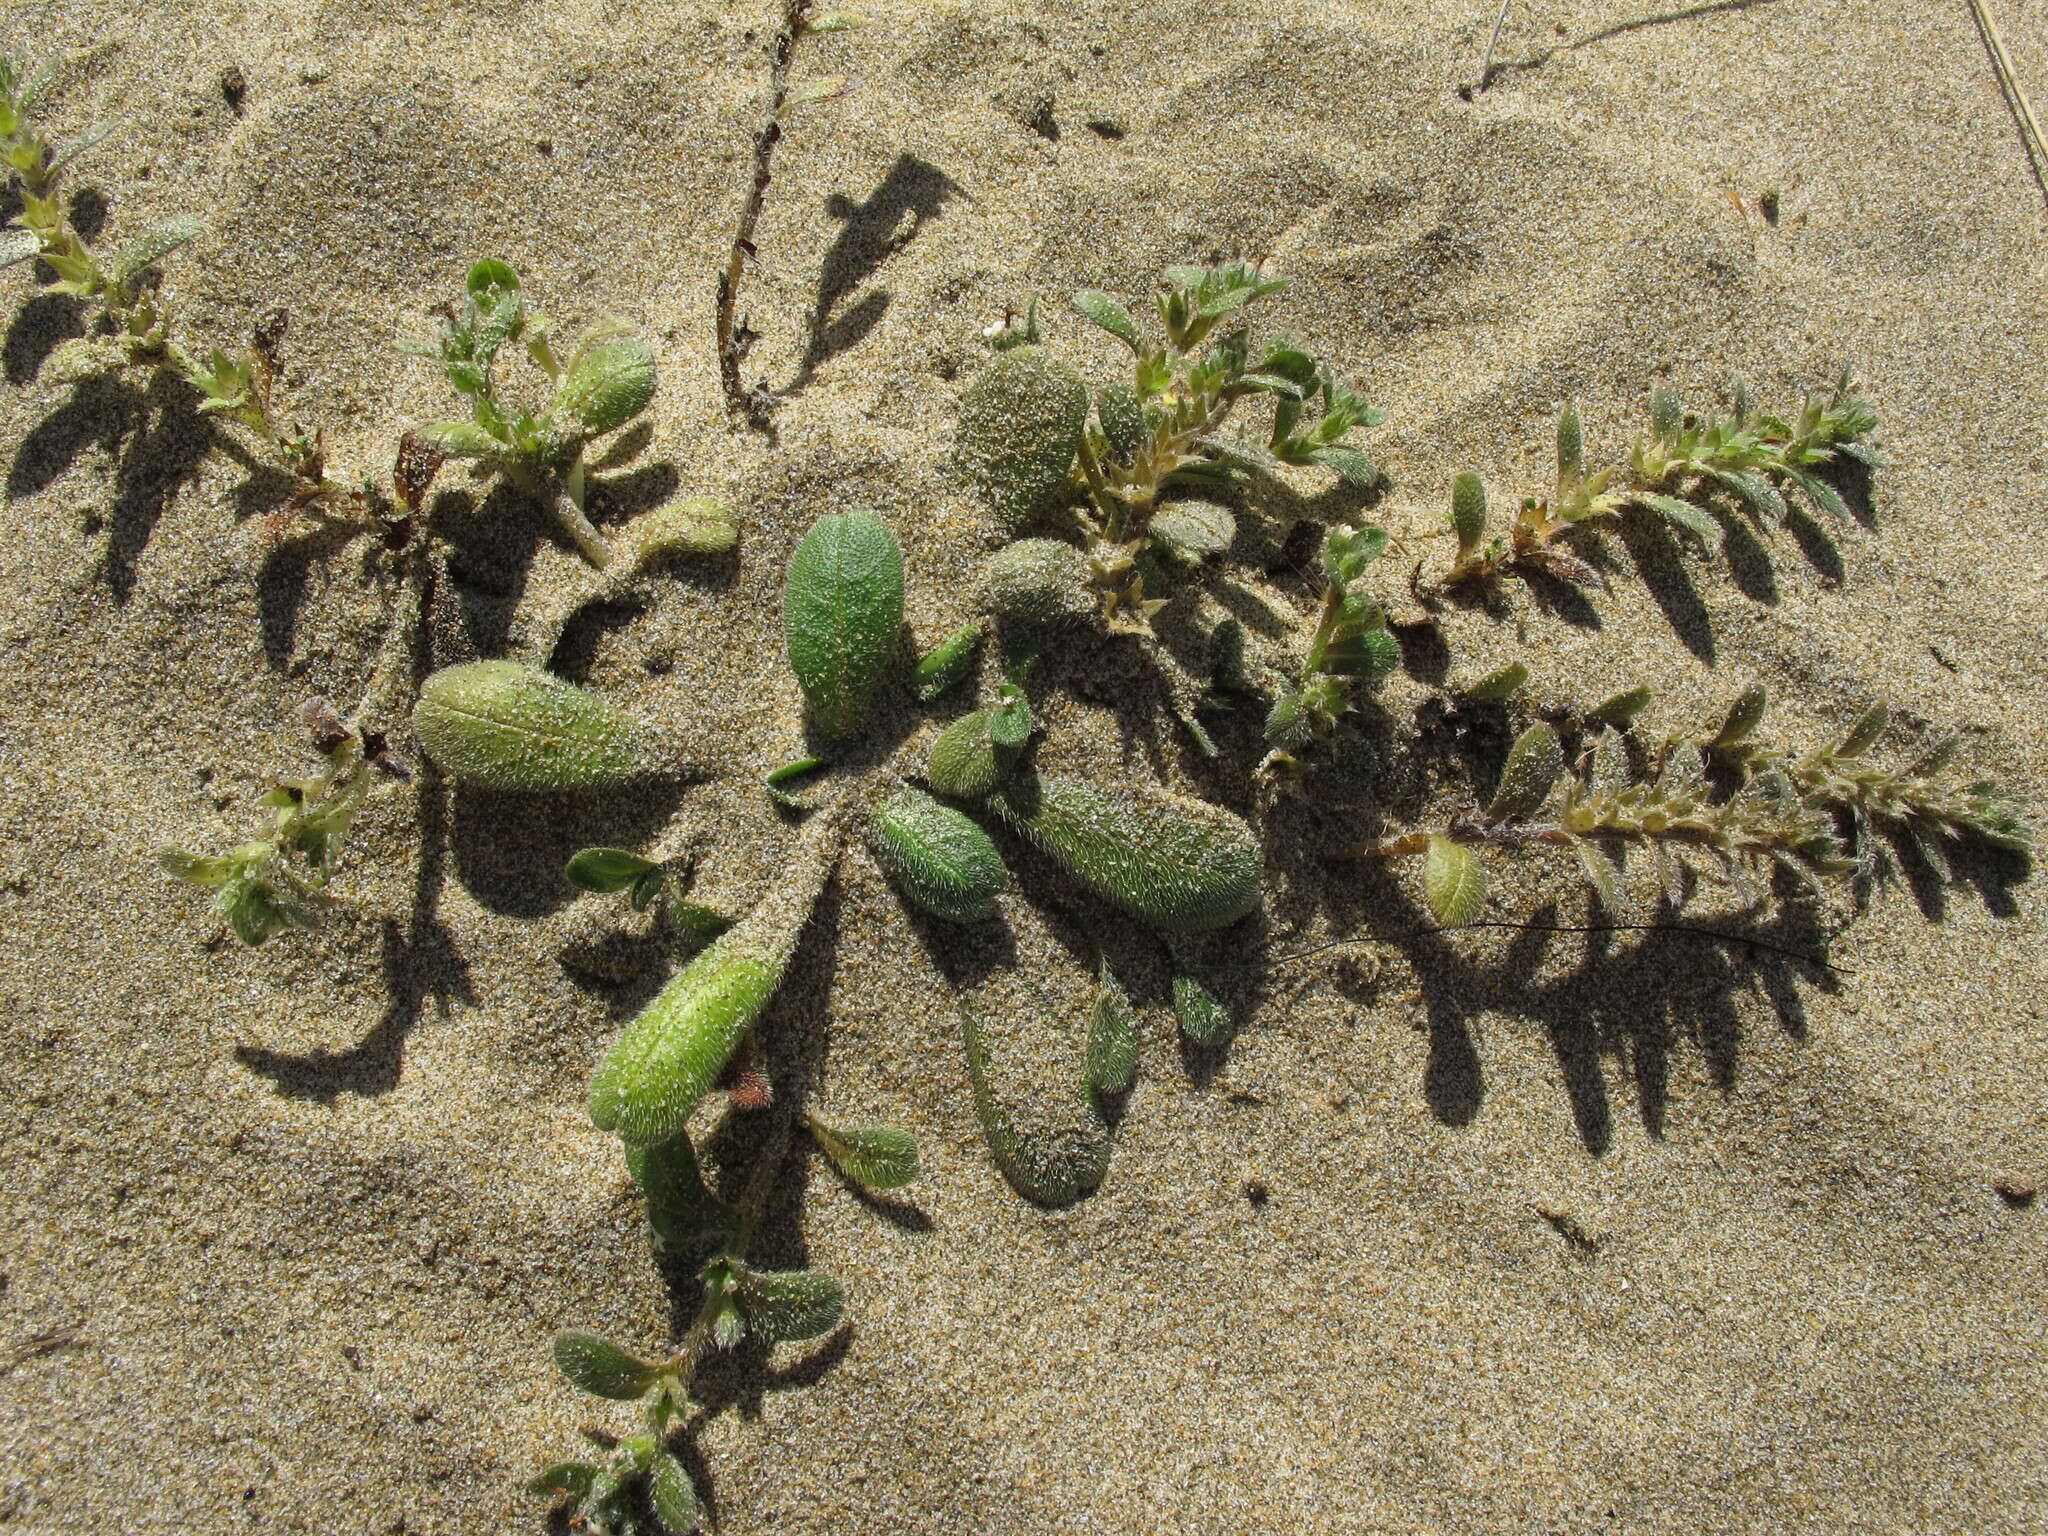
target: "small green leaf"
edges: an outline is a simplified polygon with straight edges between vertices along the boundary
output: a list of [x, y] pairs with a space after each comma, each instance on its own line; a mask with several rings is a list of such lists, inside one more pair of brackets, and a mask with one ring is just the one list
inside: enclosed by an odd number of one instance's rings
[[1086, 1070], [1089, 1087], [1099, 1096], [1116, 1096], [1128, 1090], [1135, 1074], [1138, 1046], [1136, 1014], [1127, 995], [1105, 960], [1100, 961], [1097, 992], [1092, 1008], [1087, 1043]]
[[1503, 766], [1499, 787], [1485, 814], [1491, 821], [1522, 821], [1534, 817], [1543, 807], [1563, 770], [1563, 751], [1555, 730], [1549, 724], [1540, 722], [1527, 728], [1513, 743]]
[[1072, 303], [1076, 310], [1102, 328], [1124, 342], [1136, 353], [1144, 352], [1144, 342], [1134, 317], [1119, 303], [1108, 295], [1097, 290], [1082, 290], [1073, 294]]
[[559, 1371], [574, 1385], [591, 1394], [613, 1400], [634, 1400], [645, 1394], [661, 1374], [661, 1366], [642, 1360], [593, 1332], [566, 1329], [555, 1335], [552, 1354]]
[[1667, 495], [1648, 491], [1637, 491], [1631, 496], [1634, 501], [1702, 540], [1711, 549], [1720, 549], [1725, 533], [1718, 521], [1709, 513], [1687, 501]]
[[545, 1498], [565, 1497], [581, 1501], [590, 1490], [597, 1469], [587, 1463], [575, 1462], [564, 1462], [550, 1465], [526, 1483], [526, 1492], [533, 1496]]
[[1078, 548], [1059, 539], [1033, 538], [1010, 542], [990, 558], [987, 579], [988, 608], [1008, 624], [1053, 627], [1085, 622], [1097, 614], [1097, 598], [1091, 587], [1087, 559]]
[[1440, 925], [1451, 927], [1464, 926], [1476, 919], [1484, 908], [1486, 885], [1483, 867], [1474, 851], [1446, 836], [1430, 836], [1425, 858], [1423, 876], [1425, 895], [1430, 911]]
[[1586, 714], [1587, 722], [1611, 725], [1618, 729], [1626, 729], [1653, 700], [1653, 690], [1646, 685], [1640, 685], [1614, 694]]
[[0, 271], [30, 259], [40, 254], [41, 244], [39, 237], [30, 230], [11, 228], [0, 230]]
[[701, 904], [671, 899], [667, 908], [667, 917], [674, 928], [696, 940], [714, 940], [733, 927], [735, 922], [730, 916]]
[[822, 769], [825, 765], [824, 759], [816, 757], [808, 757], [781, 765], [764, 776], [763, 785], [770, 797], [778, 804], [796, 810], [809, 808], [785, 788], [788, 783]]
[[956, 431], [954, 457], [959, 472], [978, 493], [1006, 532], [1016, 533], [1064, 499], [1071, 470], [1083, 436], [1090, 402], [1089, 390], [1073, 367], [1028, 343], [1006, 349], [981, 370], [962, 399]]
[[856, 512], [823, 516], [811, 527], [791, 561], [784, 593], [784, 615], [789, 659], [816, 725], [827, 736], [844, 737], [857, 733], [867, 722], [878, 686], [896, 658], [903, 622], [903, 555], [893, 532], [872, 513]]
[[474, 423], [452, 421], [430, 423], [419, 431], [419, 436], [454, 457], [482, 457], [505, 452], [510, 445]]
[[1556, 431], [1556, 451], [1559, 487], [1572, 487], [1584, 478], [1583, 428], [1575, 404], [1568, 401], [1560, 410]]
[[633, 520], [622, 532], [622, 541], [635, 550], [634, 568], [642, 571], [668, 559], [724, 554], [736, 547], [739, 527], [730, 507], [721, 499], [709, 496], [689, 498], [660, 507]]
[[601, 435], [616, 430], [642, 413], [651, 401], [657, 384], [655, 361], [650, 349], [638, 339], [619, 339], [592, 348], [577, 359], [559, 388], [551, 411], [558, 420], [574, 422], [586, 435]]
[[1176, 974], [1172, 982], [1173, 1007], [1179, 1028], [1189, 1041], [1200, 1047], [1213, 1048], [1227, 1043], [1235, 1031], [1235, 1023], [1229, 1013], [1202, 982], [1192, 975]]
[[1031, 774], [1013, 778], [992, 793], [989, 806], [1062, 868], [1101, 897], [1168, 933], [1206, 931], [1232, 924], [1258, 905], [1263, 864], [1262, 850], [1246, 821], [1225, 809], [1144, 784], [1105, 785], [1067, 776]]
[[969, 624], [963, 626], [920, 659], [914, 670], [911, 684], [913, 695], [921, 702], [930, 702], [942, 696], [967, 678], [973, 670], [982, 636], [981, 625]]
[[818, 1337], [836, 1328], [844, 1309], [844, 1287], [833, 1277], [812, 1271], [748, 1271], [740, 1275], [738, 1293], [749, 1330], [773, 1342], [795, 1342]]
[[1168, 504], [1155, 514], [1149, 525], [1150, 538], [1170, 555], [1189, 565], [1226, 554], [1236, 538], [1236, 519], [1230, 509], [1211, 501], [1188, 500]]
[[1032, 729], [1030, 706], [1022, 690], [1007, 685], [1003, 701], [996, 706], [964, 715], [947, 726], [934, 742], [927, 763], [926, 781], [938, 793], [958, 798], [979, 799], [993, 792], [1012, 773]]
[[1626, 904], [1615, 862], [1608, 852], [1591, 842], [1581, 839], [1573, 844], [1582, 871], [1606, 912], [1611, 916], [1620, 917], [1626, 913]]
[[196, 214], [184, 213], [158, 220], [147, 226], [120, 249], [109, 270], [114, 282], [124, 288], [137, 276], [160, 259], [197, 238], [204, 230], [203, 222]]
[[868, 843], [878, 862], [905, 898], [926, 913], [957, 923], [981, 922], [994, 914], [994, 899], [1008, 883], [1008, 873], [994, 843], [976, 822], [921, 790], [905, 785], [878, 806], [868, 819]]
[[1879, 740], [1890, 723], [1891, 714], [1887, 706], [1877, 703], [1870, 706], [1852, 726], [1834, 752], [1835, 757], [1860, 757]]
[[1747, 689], [1733, 701], [1719, 731], [1708, 744], [1711, 750], [1729, 750], [1745, 742], [1763, 718], [1768, 702], [1768, 692], [1760, 685]]
[[1512, 662], [1490, 672], [1457, 690], [1462, 698], [1476, 702], [1494, 702], [1506, 699], [1526, 685], [1530, 677], [1529, 669], [1522, 662]]
[[173, 877], [198, 887], [218, 889], [240, 874], [246, 861], [233, 857], [201, 857], [180, 850], [167, 848], [159, 851], [157, 856], [160, 867]]
[[652, 861], [626, 850], [606, 847], [594, 847], [581, 850], [568, 861], [565, 871], [568, 882], [582, 890], [595, 893], [613, 893], [630, 888], [650, 873], [658, 873], [658, 866]]
[[126, 126], [122, 120], [116, 119], [94, 125], [52, 151], [47, 162], [47, 170], [53, 175]]
[[455, 781], [493, 789], [533, 792], [597, 790], [673, 769], [669, 751], [653, 729], [602, 699], [537, 668], [508, 661], [485, 661], [443, 668], [426, 679], [413, 713], [413, 727], [429, 757]]
[[915, 1139], [906, 1131], [883, 1125], [844, 1127], [831, 1126], [811, 1115], [805, 1116], [810, 1131], [833, 1164], [850, 1179], [870, 1190], [897, 1189], [915, 1180], [920, 1169]]
[[703, 1513], [688, 1471], [674, 1455], [663, 1451], [654, 1458], [649, 1483], [650, 1498], [655, 1515], [670, 1536], [687, 1536], [703, 1527]]
[[1348, 484], [1361, 489], [1371, 489], [1378, 481], [1378, 471], [1374, 462], [1364, 451], [1351, 447], [1333, 445], [1316, 448], [1307, 455], [1314, 462], [1337, 473]]
[[667, 874], [657, 866], [645, 872], [632, 884], [630, 900], [633, 911], [640, 912], [647, 910], [653, 902], [662, 896], [667, 884]]
[[1461, 559], [1468, 557], [1477, 551], [1483, 541], [1487, 524], [1487, 505], [1484, 484], [1478, 473], [1467, 471], [1456, 476], [1453, 485], [1450, 520], [1458, 541], [1458, 552]]

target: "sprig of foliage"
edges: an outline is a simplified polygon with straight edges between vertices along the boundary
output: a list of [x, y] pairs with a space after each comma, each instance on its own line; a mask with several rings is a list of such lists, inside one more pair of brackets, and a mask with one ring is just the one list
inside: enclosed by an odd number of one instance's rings
[[1604, 730], [1569, 771], [1555, 728], [1539, 722], [1518, 737], [1505, 760], [1498, 787], [1488, 804], [1461, 812], [1440, 830], [1403, 835], [1354, 850], [1354, 856], [1423, 857], [1424, 899], [1438, 922], [1451, 927], [1472, 922], [1483, 909], [1486, 887], [1482, 853], [1511, 846], [1569, 849], [1590, 888], [1610, 914], [1625, 913], [1624, 871], [1627, 852], [1638, 849], [1653, 862], [1663, 898], [1675, 909], [1690, 899], [1696, 874], [1731, 885], [1750, 905], [1762, 901], [1771, 869], [1789, 870], [1808, 883], [1852, 870], [1828, 815], [1802, 798], [1782, 773], [1769, 769], [1752, 775], [1732, 794], [1718, 796], [1706, 778], [1704, 758], [1696, 747], [1680, 743], [1638, 777], [1621, 733]]
[[1661, 387], [1651, 395], [1651, 433], [1630, 448], [1624, 484], [1620, 466], [1587, 472], [1582, 425], [1575, 406], [1567, 402], [1558, 418], [1555, 490], [1548, 498], [1525, 497], [1505, 533], [1489, 536], [1486, 492], [1476, 474], [1461, 474], [1454, 485], [1450, 518], [1457, 549], [1445, 582], [1492, 581], [1510, 567], [1539, 570], [1580, 585], [1605, 585], [1597, 569], [1563, 543], [1566, 536], [1587, 524], [1612, 520], [1631, 507], [1643, 509], [1718, 549], [1724, 533], [1713, 512], [1715, 494], [1731, 497], [1768, 528], [1780, 527], [1789, 512], [1785, 488], [1795, 488], [1822, 513], [1846, 521], [1849, 509], [1822, 473], [1844, 456], [1873, 466], [1878, 460], [1864, 440], [1877, 424], [1877, 417], [1846, 372], [1826, 396], [1809, 396], [1790, 423], [1756, 408], [1746, 387], [1738, 383], [1728, 417], [1687, 414], [1675, 395]]
[[1768, 706], [1765, 691], [1758, 687], [1737, 698], [1707, 750], [1751, 773], [1776, 773], [1790, 783], [1801, 797], [1842, 817], [1848, 825], [1850, 849], [1866, 849], [1871, 831], [1880, 824], [1894, 827], [1911, 840], [1933, 868], [1947, 878], [1951, 872], [1950, 844], [1974, 841], [2023, 856], [2032, 853], [2037, 837], [2017, 799], [1995, 781], [1951, 775], [1962, 737], [1952, 733], [1938, 737], [1901, 762], [1885, 768], [1868, 757], [1893, 722], [1889, 708], [1880, 703], [1870, 705], [1838, 740], [1801, 754], [1759, 746], [1752, 737]]
[[[1385, 418], [1327, 366], [1285, 337], [1256, 345], [1244, 312], [1286, 285], [1246, 262], [1166, 269], [1155, 295], [1151, 331], [1110, 295], [1088, 289], [1074, 295], [1075, 309], [1130, 348], [1131, 377], [1091, 392], [1073, 369], [1039, 344], [1035, 311], [991, 337], [1000, 352], [963, 398], [956, 461], [1008, 531], [1019, 532], [1028, 521], [1081, 496], [1074, 516], [1088, 561], [1088, 579], [1103, 619], [1113, 629], [1145, 634], [1163, 599], [1147, 594], [1159, 581], [1157, 560], [1194, 562], [1228, 547], [1232, 534], [1229, 509], [1211, 505], [1197, 516], [1174, 517], [1168, 493], [1183, 486], [1212, 486], [1294, 465], [1328, 468], [1352, 484], [1371, 485], [1378, 476], [1367, 454], [1345, 439]], [[1274, 404], [1262, 441], [1223, 432], [1239, 406], [1261, 395]]]
[[1316, 738], [1327, 736], [1352, 706], [1353, 689], [1360, 682], [1370, 683], [1392, 672], [1399, 663], [1400, 648], [1387, 626], [1385, 609], [1360, 583], [1366, 571], [1385, 551], [1388, 534], [1376, 526], [1331, 530], [1325, 541], [1323, 559], [1325, 589], [1317, 624], [1297, 676], [1277, 697], [1266, 720], [1265, 737], [1273, 751], [1267, 766], [1278, 767]]
[[270, 825], [263, 836], [216, 856], [199, 856], [177, 849], [163, 849], [157, 857], [165, 872], [188, 884], [215, 891], [214, 911], [244, 945], [255, 947], [279, 932], [314, 928], [333, 902], [326, 890], [346, 846], [348, 835], [371, 787], [373, 767], [385, 762], [381, 742], [343, 724], [325, 700], [314, 700], [301, 712], [324, 764], [320, 772], [304, 777], [278, 779], [256, 802], [271, 811]]
[[37, 259], [55, 275], [48, 291], [78, 298], [88, 304], [88, 335], [66, 342], [53, 352], [48, 365], [54, 376], [69, 381], [133, 366], [168, 372], [198, 391], [200, 411], [246, 428], [292, 480], [292, 511], [313, 508], [335, 516], [366, 517], [376, 505], [369, 487], [348, 488], [328, 475], [322, 438], [282, 419], [276, 398], [288, 315], [275, 310], [257, 325], [247, 348], [238, 354], [192, 347], [178, 336], [157, 276], [160, 262], [204, 234], [204, 223], [193, 213], [176, 213], [143, 226], [109, 256], [90, 250], [68, 216], [59, 188], [60, 173], [119, 129], [119, 122], [99, 123], [64, 144], [53, 144], [34, 126], [34, 112], [57, 70], [55, 57], [24, 78], [6, 59], [0, 59], [0, 155], [19, 183], [23, 207], [12, 227], [0, 232], [0, 269]]

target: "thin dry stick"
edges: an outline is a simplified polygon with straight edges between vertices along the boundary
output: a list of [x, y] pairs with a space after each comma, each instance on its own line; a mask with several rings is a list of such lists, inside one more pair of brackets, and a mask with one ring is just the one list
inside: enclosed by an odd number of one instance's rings
[[2020, 82], [2000, 30], [1985, 0], [1969, 0], [1970, 8], [2028, 152], [2031, 170], [2044, 196], [2048, 201], [2048, 147], [2030, 101]]
[[756, 255], [754, 236], [772, 177], [772, 155], [783, 134], [781, 117], [788, 99], [791, 67], [797, 46], [806, 29], [814, 0], [787, 0], [783, 25], [773, 44], [767, 109], [763, 125], [754, 138], [752, 184], [736, 230], [726, 268], [719, 276], [717, 296], [717, 346], [722, 384], [729, 410], [760, 426], [766, 422], [765, 402], [751, 400], [741, 378], [741, 365], [752, 338], [736, 317], [737, 298], [747, 263]]
[[1497, 47], [1512, 0], [1503, 0], [1491, 33], [1485, 53], [1482, 69], [1476, 90], [1481, 93], [1491, 84]]

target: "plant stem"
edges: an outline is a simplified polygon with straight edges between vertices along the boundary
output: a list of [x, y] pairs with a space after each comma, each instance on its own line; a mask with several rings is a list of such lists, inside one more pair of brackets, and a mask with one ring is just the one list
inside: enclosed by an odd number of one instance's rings
[[814, 0], [785, 0], [783, 25], [773, 42], [767, 106], [762, 127], [753, 137], [752, 182], [739, 219], [725, 269], [718, 276], [716, 342], [723, 390], [731, 413], [759, 422], [762, 414], [750, 404], [740, 370], [748, 339], [741, 336], [736, 309], [747, 260], [755, 254], [754, 238], [772, 176], [772, 156], [783, 135], [781, 116], [787, 101], [792, 63], [799, 40], [804, 36]]
[[571, 537], [589, 563], [602, 572], [611, 566], [615, 553], [611, 544], [588, 519], [584, 509], [585, 483], [585, 465], [580, 455], [554, 483], [551, 509], [559, 524]]
[[[786, 1156], [791, 1136], [791, 1115], [785, 1111], [777, 1115], [736, 1212], [733, 1236], [719, 1257], [742, 1263], [747, 1245]], [[697, 1315], [666, 1367], [685, 1394], [711, 1340], [713, 1323], [724, 1299], [724, 1290], [710, 1287]]]

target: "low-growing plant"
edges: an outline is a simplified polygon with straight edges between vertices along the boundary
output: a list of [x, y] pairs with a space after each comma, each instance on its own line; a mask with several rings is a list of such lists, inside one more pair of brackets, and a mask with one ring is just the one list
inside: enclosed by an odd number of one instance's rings
[[[2012, 852], [2030, 852], [2034, 837], [2012, 798], [1990, 781], [1953, 782], [1943, 776], [1956, 751], [1957, 737], [1944, 737], [1897, 769], [1878, 769], [1864, 760], [1890, 720], [1884, 706], [1873, 706], [1833, 745], [1800, 755], [1755, 745], [1751, 734], [1763, 715], [1763, 693], [1756, 689], [1738, 698], [1720, 732], [1706, 745], [1675, 739], [1649, 750], [1638, 772], [1624, 730], [1647, 701], [1647, 691], [1632, 688], [1587, 713], [1589, 744], [1575, 763], [1568, 762], [1556, 728], [1544, 721], [1530, 726], [1513, 742], [1491, 799], [1460, 811], [1438, 829], [1400, 834], [1351, 849], [1347, 857], [1422, 858], [1422, 891], [1432, 915], [1444, 926], [1463, 926], [1481, 915], [1488, 889], [1482, 856], [1495, 849], [1542, 847], [1568, 849], [1603, 908], [1617, 917], [1628, 908], [1624, 875], [1631, 852], [1649, 862], [1663, 902], [1674, 911], [1692, 898], [1700, 875], [1731, 887], [1751, 907], [1767, 898], [1773, 872], [1786, 872], [1818, 895], [1824, 878], [1848, 876], [1867, 866], [1858, 855], [1869, 822], [1898, 826], [1944, 875], [1952, 868], [1946, 845], [1971, 839]], [[1737, 777], [1733, 787], [1713, 783], [1709, 757], [1718, 757]]]
[[1849, 510], [1825, 473], [1844, 456], [1874, 466], [1876, 457], [1865, 441], [1878, 420], [1846, 372], [1826, 396], [1809, 396], [1790, 422], [1757, 410], [1745, 385], [1737, 383], [1731, 413], [1725, 418], [1688, 414], [1673, 393], [1661, 387], [1651, 394], [1651, 433], [1630, 448], [1627, 465], [1587, 472], [1581, 418], [1571, 402], [1561, 409], [1556, 429], [1556, 486], [1549, 497], [1524, 497], [1504, 534], [1491, 532], [1485, 487], [1476, 474], [1463, 473], [1454, 482], [1449, 519], [1457, 547], [1445, 583], [1487, 582], [1514, 568], [1540, 571], [1580, 585], [1605, 585], [1599, 570], [1564, 542], [1573, 531], [1640, 507], [1716, 549], [1724, 540], [1714, 497], [1731, 498], [1770, 530], [1781, 526], [1790, 511], [1785, 492], [1789, 486], [1829, 517], [1846, 521]]
[[[1236, 261], [1215, 267], [1171, 267], [1161, 277], [1150, 329], [1111, 296], [1091, 289], [1075, 294], [1073, 307], [1131, 350], [1130, 378], [1093, 388], [1041, 343], [1034, 308], [990, 338], [999, 355], [981, 371], [961, 402], [954, 462], [1007, 534], [1020, 535], [1035, 521], [1065, 513], [1086, 557], [1084, 581], [1109, 628], [1149, 635], [1168, 568], [1194, 565], [1228, 550], [1235, 536], [1235, 513], [1211, 499], [1170, 500], [1174, 490], [1219, 488], [1293, 465], [1327, 468], [1354, 485], [1371, 486], [1378, 476], [1367, 453], [1345, 439], [1385, 418], [1327, 366], [1286, 337], [1256, 344], [1245, 311], [1287, 284]], [[1273, 407], [1258, 439], [1224, 431], [1245, 405], [1263, 396]]]

